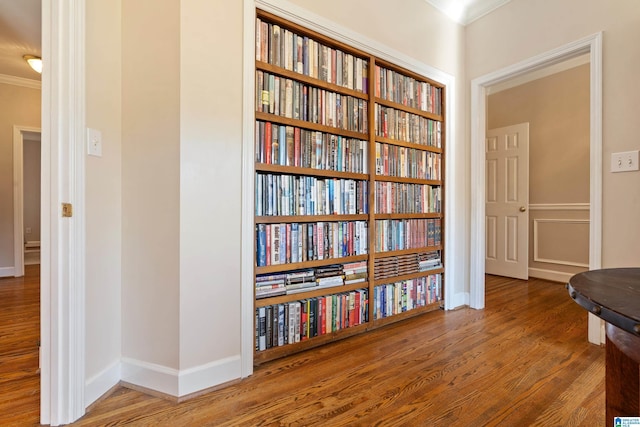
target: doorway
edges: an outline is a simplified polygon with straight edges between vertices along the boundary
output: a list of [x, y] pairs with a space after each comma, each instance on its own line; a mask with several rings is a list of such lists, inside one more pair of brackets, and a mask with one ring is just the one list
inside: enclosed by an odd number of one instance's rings
[[[526, 280], [529, 276], [565, 283], [575, 274], [586, 271], [589, 261], [589, 120], [589, 78], [590, 73], [589, 56], [585, 54], [536, 71], [489, 88], [487, 99], [487, 143], [493, 142], [493, 150], [487, 145], [487, 196], [486, 273]], [[493, 192], [490, 185], [493, 167], [497, 164], [500, 179]], [[513, 124], [527, 121], [527, 132], [512, 129]], [[498, 162], [488, 159], [502, 153], [506, 158]], [[496, 209], [501, 207], [508, 216], [495, 216]], [[509, 236], [521, 224], [517, 239]], [[525, 170], [529, 170], [517, 177], [514, 173]], [[502, 238], [495, 239], [496, 230]], [[531, 144], [526, 144], [530, 132]], [[521, 158], [530, 153], [527, 161]], [[498, 126], [502, 131], [494, 135]], [[489, 227], [497, 222], [499, 227]], [[515, 139], [509, 145], [509, 137]], [[496, 194], [499, 200], [491, 200]]]
[[39, 264], [40, 258], [40, 223], [41, 195], [40, 188], [41, 156], [41, 129], [23, 126], [14, 126], [13, 141], [14, 198], [14, 277], [20, 277], [24, 275], [25, 259], [28, 264]]
[[596, 269], [601, 267], [602, 225], [602, 34], [598, 33], [492, 73], [475, 79], [471, 83], [471, 117], [475, 117], [471, 129], [471, 181], [474, 185], [470, 188], [472, 210], [471, 214], [470, 245], [471, 252], [470, 273], [470, 307], [479, 309], [484, 307], [485, 245], [485, 188], [484, 184], [485, 168], [485, 156], [486, 122], [487, 113], [486, 98], [490, 87], [536, 70], [585, 54], [589, 54], [590, 72], [590, 117], [589, 148], [590, 152], [589, 197], [589, 269]]
[[[484, 174], [486, 125], [486, 98], [489, 87], [535, 70], [584, 54], [589, 54], [590, 62], [590, 133], [589, 216], [589, 269], [601, 269], [602, 237], [602, 33], [597, 33], [592, 35], [475, 79], [471, 83], [471, 115], [474, 119], [471, 128], [471, 202], [470, 241], [470, 290], [469, 301], [472, 308], [480, 309], [484, 307], [485, 252], [485, 202]], [[597, 317], [589, 316], [589, 342], [600, 344], [603, 337], [601, 323]]]

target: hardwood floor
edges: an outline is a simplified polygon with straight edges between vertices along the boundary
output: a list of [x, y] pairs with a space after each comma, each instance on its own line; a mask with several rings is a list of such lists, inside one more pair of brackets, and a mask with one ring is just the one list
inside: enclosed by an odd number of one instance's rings
[[[260, 425], [385, 426], [603, 426], [605, 413], [604, 398], [604, 349], [587, 343], [587, 313], [569, 298], [563, 285], [535, 279], [523, 281], [487, 276], [486, 310], [461, 309], [448, 312], [438, 311], [300, 354], [264, 364], [256, 369], [253, 377], [178, 404], [120, 386], [108, 397], [92, 406], [86, 416], [74, 424], [80, 426], [127, 425], [180, 426], [256, 426]], [[6, 410], [1, 410], [0, 425], [5, 425]]]
[[0, 426], [34, 425], [39, 423], [40, 387], [40, 378], [38, 369], [40, 322], [40, 296], [39, 265], [27, 265], [24, 278], [0, 278]]

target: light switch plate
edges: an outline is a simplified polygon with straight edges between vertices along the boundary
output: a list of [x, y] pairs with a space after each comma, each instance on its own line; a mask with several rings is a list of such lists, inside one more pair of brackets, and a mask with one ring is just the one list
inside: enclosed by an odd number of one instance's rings
[[640, 170], [639, 167], [639, 150], [638, 150], [624, 152], [612, 153], [611, 160], [611, 172], [621, 172], [636, 171]]
[[93, 156], [102, 157], [102, 140], [101, 131], [95, 129], [87, 128], [87, 154]]

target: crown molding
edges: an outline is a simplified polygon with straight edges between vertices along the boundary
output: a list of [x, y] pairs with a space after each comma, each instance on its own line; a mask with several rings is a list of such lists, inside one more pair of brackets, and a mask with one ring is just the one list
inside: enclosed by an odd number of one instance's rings
[[41, 81], [35, 80], [13, 76], [2, 74], [0, 74], [0, 84], [6, 84], [25, 87], [33, 89], [41, 89]]
[[442, 12], [455, 22], [465, 26], [498, 8], [512, 0], [424, 0]]

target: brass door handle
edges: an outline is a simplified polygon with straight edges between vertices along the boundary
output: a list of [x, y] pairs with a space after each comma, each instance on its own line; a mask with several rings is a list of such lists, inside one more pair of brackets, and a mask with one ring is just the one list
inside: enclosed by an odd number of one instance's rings
[[526, 207], [524, 206], [522, 206], [519, 208], [520, 212], [524, 212], [526, 211]]

